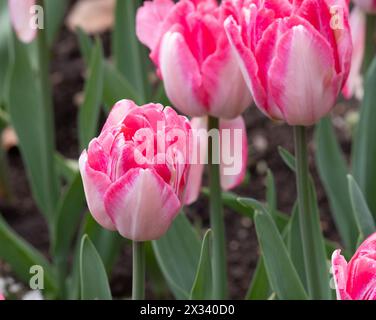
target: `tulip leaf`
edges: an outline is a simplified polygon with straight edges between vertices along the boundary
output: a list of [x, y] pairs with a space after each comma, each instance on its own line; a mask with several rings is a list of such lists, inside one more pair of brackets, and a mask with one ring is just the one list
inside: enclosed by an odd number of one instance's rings
[[13, 272], [21, 279], [27, 283], [29, 283], [31, 277], [30, 268], [33, 266], [42, 266], [44, 273], [44, 285], [48, 293], [54, 295], [57, 290], [56, 278], [52, 268], [46, 259], [33, 247], [14, 232], [0, 215], [0, 258], [8, 263], [11, 267]]
[[13, 36], [11, 48], [11, 56], [8, 97], [11, 121], [19, 140], [19, 145], [29, 178], [33, 195], [39, 207], [51, 224], [57, 202], [58, 186], [58, 182], [54, 160], [54, 150], [53, 131], [51, 127], [50, 110], [42, 95], [43, 88], [40, 87], [41, 78], [37, 71], [33, 69], [29, 56], [29, 51], [31, 47], [21, 43]]
[[360, 120], [357, 126], [353, 143], [352, 162], [352, 167], [353, 175], [365, 197], [370, 210], [373, 214], [373, 217], [376, 218], [376, 199], [375, 194], [376, 186], [376, 141], [374, 138], [376, 135], [376, 89], [376, 58], [375, 56], [365, 78], [365, 92], [361, 108], [360, 109]]
[[302, 300], [309, 299], [300, 280], [296, 270], [289, 256], [287, 249], [281, 236], [271, 216], [266, 210], [262, 211], [257, 210], [255, 214], [255, 225], [258, 238], [265, 264], [266, 271], [273, 291], [277, 294], [278, 298], [283, 300], [296, 299]]
[[251, 283], [246, 294], [245, 300], [266, 300], [270, 296], [271, 292], [270, 286], [267, 274], [265, 267], [264, 258], [260, 256], [257, 263], [256, 268], [253, 275]]
[[65, 260], [71, 246], [75, 233], [76, 235], [85, 205], [85, 197], [81, 177], [79, 173], [76, 173], [75, 177], [72, 181], [58, 204], [57, 212], [56, 235], [53, 244], [53, 251], [61, 258]]
[[275, 213], [277, 209], [277, 199], [275, 183], [274, 177], [272, 172], [269, 168], [267, 172], [266, 185], [266, 197], [269, 211], [272, 215], [272, 217]]
[[87, 235], [84, 235], [81, 241], [80, 260], [80, 268], [81, 290], [81, 300], [111, 300], [112, 298], [107, 276], [103, 263], [95, 247]]
[[316, 131], [315, 138], [317, 146], [316, 159], [320, 176], [328, 196], [332, 213], [338, 229], [346, 248], [355, 249], [357, 239], [356, 224], [351, 208], [350, 199], [346, 181], [346, 177], [348, 170], [345, 160], [342, 154], [329, 118], [324, 118], [316, 127]]
[[64, 157], [64, 156], [57, 152], [56, 152], [54, 157], [58, 176], [62, 179], [63, 179], [68, 183], [69, 183], [75, 178], [77, 173], [79, 172], [78, 161], [76, 160], [68, 159]]
[[291, 153], [282, 147], [279, 146], [278, 149], [278, 151], [282, 159], [287, 166], [293, 171], [295, 171], [296, 167], [296, 163], [295, 158]]
[[211, 257], [210, 250], [212, 238], [212, 233], [209, 229], [205, 234], [202, 243], [200, 258], [196, 274], [196, 277], [190, 295], [190, 299], [197, 300], [212, 299], [212, 279], [211, 272], [212, 274], [211, 265]]
[[184, 214], [185, 213], [180, 213], [175, 219], [170, 228], [164, 236], [158, 240], [153, 241], [153, 248], [158, 262], [166, 280], [177, 299], [189, 299], [192, 286], [195, 280], [197, 268], [200, 257], [201, 246], [198, 234]]
[[113, 50], [115, 65], [116, 67], [136, 89], [138, 93], [142, 98], [144, 104], [148, 95], [148, 91], [147, 78], [148, 74], [147, 69], [147, 64], [149, 60], [146, 53], [146, 48], [143, 47], [136, 37], [136, 22], [135, 20], [137, 8], [142, 4], [142, 0], [130, 0], [126, 1], [122, 0], [117, 0], [115, 12], [115, 24], [113, 36]]
[[375, 232], [375, 223], [364, 197], [359, 187], [354, 179], [351, 175], [348, 175], [348, 182], [351, 201], [353, 211], [356, 222], [357, 227], [362, 239], [363, 240], [370, 235]]
[[11, 25], [9, 19], [7, 5], [7, 0], [0, 0], [0, 108], [5, 104], [6, 83], [7, 79], [7, 74], [9, 67], [9, 52], [8, 47], [11, 34]]
[[89, 75], [88, 79], [85, 85], [84, 96], [84, 101], [79, 111], [79, 138], [81, 150], [85, 148], [93, 137], [97, 134], [98, 124], [103, 88], [103, 55], [101, 41], [97, 41], [91, 52]]
[[[106, 111], [109, 112], [111, 107], [120, 100], [125, 99], [129, 99], [134, 101], [139, 104], [143, 101], [142, 100], [128, 80], [108, 61], [104, 61], [104, 72], [103, 95], [103, 101], [106, 107]], [[90, 53], [93, 46], [91, 39], [80, 28], [77, 31], [80, 48], [82, 54], [86, 64], [89, 65], [90, 61]]]
[[68, 6], [68, 1], [58, 1], [44, 1], [45, 8], [45, 12], [47, 37], [48, 45], [52, 46], [54, 41], [63, 22], [64, 17], [66, 10]]

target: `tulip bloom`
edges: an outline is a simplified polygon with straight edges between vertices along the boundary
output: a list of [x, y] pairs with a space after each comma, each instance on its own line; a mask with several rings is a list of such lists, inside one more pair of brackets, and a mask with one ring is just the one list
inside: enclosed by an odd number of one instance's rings
[[117, 103], [113, 108], [98, 138], [94, 138], [90, 143], [87, 151], [83, 151], [79, 161], [80, 171], [82, 176], [87, 203], [91, 213], [96, 221], [105, 228], [118, 231], [122, 236], [135, 241], [144, 241], [157, 239], [165, 233], [181, 207], [189, 169], [190, 127], [188, 119], [179, 115], [170, 107], [163, 108], [161, 104], [149, 104], [139, 107], [129, 100], [124, 100]]
[[336, 99], [346, 80], [349, 72], [352, 52], [352, 43], [348, 20], [348, 3], [344, 0], [302, 0], [298, 1], [280, 0], [240, 0], [235, 3], [243, 3], [243, 8], [233, 15], [225, 20], [225, 26], [229, 39], [236, 53], [247, 84], [259, 109], [268, 116], [273, 119], [286, 121], [289, 125], [302, 125], [307, 126], [315, 123], [332, 109]]
[[368, 13], [376, 13], [376, 0], [353, 0], [353, 2], [363, 10]]
[[350, 17], [350, 22], [352, 37], [353, 47], [352, 60], [350, 72], [346, 83], [344, 87], [342, 92], [346, 99], [350, 99], [354, 94], [357, 99], [361, 100], [364, 94], [362, 68], [365, 51], [366, 33], [366, 15], [360, 8], [356, 6], [351, 12]]
[[136, 21], [136, 32], [139, 40], [151, 50], [150, 56], [157, 68], [157, 72], [163, 81], [167, 96], [176, 108], [187, 115], [195, 117], [210, 115], [217, 117], [230, 119], [239, 116], [251, 102], [251, 96], [247, 89], [235, 56], [228, 42], [223, 25], [227, 12], [213, 0], [182, 0], [175, 4], [172, 0], [145, 1], [143, 6], [138, 11]]
[[359, 247], [349, 263], [347, 263], [344, 257], [340, 254], [340, 250], [333, 251], [332, 260], [332, 267], [338, 300], [376, 300], [376, 233], [367, 238]]
[[4, 296], [1, 294], [0, 295], [0, 301], [3, 300], [5, 300]]
[[[248, 152], [247, 136], [245, 123], [243, 118], [241, 116], [230, 120], [220, 119], [219, 126], [219, 137], [218, 141], [220, 145], [220, 165], [221, 187], [225, 190], [229, 190], [239, 185], [244, 179], [246, 173]], [[185, 197], [185, 204], [190, 204], [196, 201], [199, 196], [204, 168], [204, 162], [197, 158], [191, 160], [191, 167], [189, 175], [187, 189]], [[200, 155], [206, 154], [208, 143], [208, 139], [202, 139], [204, 135], [200, 135], [200, 131], [207, 133], [207, 117], [191, 118], [191, 124], [193, 135], [192, 148]]]
[[36, 5], [36, 0], [8, 0], [9, 11], [12, 25], [16, 33], [19, 40], [25, 43], [29, 43], [33, 41], [36, 36], [37, 32], [36, 26], [32, 26], [32, 6]]

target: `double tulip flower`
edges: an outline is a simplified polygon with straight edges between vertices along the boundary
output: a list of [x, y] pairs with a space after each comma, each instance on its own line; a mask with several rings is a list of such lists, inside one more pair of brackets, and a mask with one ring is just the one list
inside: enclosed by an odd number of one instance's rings
[[376, 233], [374, 233], [360, 245], [353, 257], [351, 259], [349, 263], [347, 263], [344, 257], [340, 254], [340, 250], [335, 251], [332, 256], [332, 269], [336, 290], [338, 300], [376, 300]]

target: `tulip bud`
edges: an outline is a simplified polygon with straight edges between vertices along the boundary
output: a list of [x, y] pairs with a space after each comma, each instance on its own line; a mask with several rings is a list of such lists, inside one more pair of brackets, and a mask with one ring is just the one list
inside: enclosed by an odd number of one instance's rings
[[332, 268], [336, 290], [338, 300], [376, 300], [376, 233], [374, 233], [361, 244], [348, 264], [344, 257], [340, 254], [340, 250], [333, 251], [332, 260]]
[[144, 241], [157, 239], [164, 234], [179, 211], [182, 205], [189, 167], [190, 131], [189, 121], [184, 117], [179, 115], [171, 108], [156, 104], [150, 104], [139, 107], [129, 100], [124, 100], [117, 103], [113, 108], [98, 138], [94, 138], [90, 143], [87, 151], [83, 151], [79, 161], [80, 171], [82, 176], [87, 203], [91, 213], [96, 221], [105, 228], [118, 231], [122, 236], [135, 241]]
[[368, 13], [376, 13], [376, 0], [353, 0], [354, 4], [355, 4], [361, 8], [363, 10]]
[[292, 125], [312, 125], [327, 114], [333, 107], [336, 99], [346, 80], [349, 72], [351, 59], [352, 47], [351, 37], [348, 20], [348, 5], [345, 0], [307, 0], [303, 1], [271, 0], [260, 1], [256, 0], [242, 0], [233, 2], [246, 4], [235, 14], [225, 20], [225, 26], [229, 39], [238, 57], [243, 74], [257, 106], [264, 113], [272, 119], [283, 120]]
[[37, 27], [32, 25], [32, 6], [34, 6], [37, 0], [8, 0], [9, 11], [12, 25], [20, 41], [25, 43], [29, 43], [33, 41], [36, 36], [37, 32]]
[[167, 96], [176, 108], [186, 114], [194, 117], [199, 116], [211, 115], [217, 117], [230, 119], [239, 116], [251, 102], [251, 96], [247, 89], [235, 56], [231, 49], [224, 30], [223, 24], [227, 12], [213, 0], [182, 0], [175, 4], [170, 0], [155, 0], [145, 2], [142, 8], [138, 10], [136, 21], [136, 33], [141, 42], [148, 46], [151, 51], [150, 56], [157, 68], [157, 72], [163, 81]]

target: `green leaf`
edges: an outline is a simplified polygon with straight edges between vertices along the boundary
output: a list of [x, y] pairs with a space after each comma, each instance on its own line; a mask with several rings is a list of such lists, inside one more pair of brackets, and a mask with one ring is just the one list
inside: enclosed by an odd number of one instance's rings
[[11, 34], [11, 25], [9, 20], [8, 9], [7, 10], [8, 0], [0, 0], [0, 107], [5, 104], [5, 98], [6, 88], [7, 74], [9, 67], [9, 52], [8, 47]]
[[351, 208], [350, 199], [346, 181], [346, 177], [348, 170], [345, 160], [342, 154], [329, 118], [324, 118], [316, 127], [315, 139], [317, 146], [316, 159], [319, 173], [329, 199], [331, 210], [339, 232], [346, 248], [351, 250], [355, 249], [357, 239], [356, 224]]
[[80, 108], [79, 113], [79, 140], [81, 149], [84, 149], [97, 132], [103, 88], [103, 57], [102, 46], [99, 40], [92, 50], [89, 72], [89, 77], [85, 85], [85, 96], [83, 104]]
[[288, 151], [282, 147], [279, 146], [278, 149], [278, 151], [282, 159], [287, 166], [293, 171], [295, 171], [296, 165], [295, 157]]
[[108, 274], [110, 274], [114, 264], [119, 255], [121, 249], [125, 241], [117, 232], [107, 230], [102, 227], [93, 219], [91, 214], [87, 214], [85, 224], [83, 229], [83, 233], [87, 233], [90, 238], [96, 247], [99, 253], [104, 264]]
[[245, 300], [266, 300], [270, 296], [271, 292], [268, 278], [263, 257], [260, 256], [257, 263], [256, 268], [253, 275], [251, 283], [248, 290], [246, 294]]
[[371, 213], [360, 189], [353, 177], [350, 175], [348, 175], [348, 180], [349, 190], [351, 201], [352, 207], [358, 230], [361, 236], [361, 240], [363, 240], [370, 235], [375, 232], [375, 223]]
[[205, 234], [202, 243], [200, 258], [198, 266], [194, 283], [190, 295], [190, 299], [197, 300], [207, 300], [212, 298], [212, 281], [211, 272], [212, 274], [211, 265], [211, 257], [210, 250], [212, 238], [212, 233], [209, 229]]
[[75, 178], [77, 173], [79, 172], [78, 161], [65, 158], [64, 156], [57, 152], [56, 152], [54, 156], [56, 167], [57, 173], [59, 177], [65, 179], [65, 181], [69, 183]]
[[58, 182], [54, 160], [54, 148], [53, 133], [51, 129], [51, 122], [42, 95], [43, 88], [40, 87], [40, 76], [32, 67], [29, 57], [29, 47], [21, 43], [15, 37], [12, 42], [9, 84], [9, 111], [12, 123], [18, 136], [20, 149], [26, 167], [34, 197], [39, 207], [46, 217], [51, 222], [54, 215], [57, 199], [57, 190]]
[[268, 169], [267, 173], [266, 184], [266, 197], [269, 211], [272, 215], [272, 217], [275, 213], [277, 209], [277, 198], [275, 184], [274, 177], [272, 171]]
[[112, 300], [111, 293], [105, 269], [102, 261], [95, 247], [87, 235], [84, 235], [81, 242], [80, 259], [80, 267], [81, 289], [81, 299], [84, 300]]
[[[126, 78], [108, 61], [104, 61], [104, 72], [103, 95], [103, 101], [106, 107], [106, 111], [109, 112], [111, 107], [120, 100], [125, 99], [129, 99], [134, 101], [138, 104], [141, 104], [142, 100], [134, 88]], [[90, 53], [93, 46], [92, 41], [89, 36], [84, 33], [80, 28], [77, 31], [80, 49], [86, 64], [89, 65], [90, 61]]]
[[68, 6], [68, 1], [59, 1], [54, 0], [54, 1], [44, 1], [45, 7], [45, 16], [46, 20], [45, 22], [46, 26], [45, 26], [47, 33], [47, 41], [50, 47], [52, 46], [54, 41], [63, 22], [66, 10]]
[[376, 57], [375, 57], [367, 73], [365, 83], [365, 92], [361, 108], [360, 109], [360, 120], [357, 127], [353, 143], [352, 162], [353, 175], [364, 195], [371, 212], [373, 213], [373, 217], [376, 218], [376, 199], [375, 195], [376, 185], [376, 142], [374, 138], [376, 135], [376, 89]]
[[144, 103], [148, 95], [147, 76], [148, 75], [146, 62], [147, 64], [149, 61], [145, 49], [138, 40], [136, 36], [135, 25], [136, 9], [142, 4], [142, 0], [130, 0], [126, 1], [122, 0], [117, 0], [115, 12], [115, 24], [113, 36], [112, 51], [114, 55], [115, 66], [136, 89]]
[[307, 288], [306, 283], [306, 277], [304, 261], [304, 255], [300, 227], [299, 214], [297, 201], [294, 205], [293, 209], [288, 228], [287, 245], [290, 256], [293, 263], [296, 269], [305, 288]]
[[44, 273], [45, 288], [48, 292], [53, 294], [56, 293], [57, 287], [55, 275], [49, 263], [36, 249], [29, 244], [13, 231], [10, 226], [6, 222], [0, 215], [0, 258], [8, 263], [11, 267], [13, 272], [22, 280], [28, 284], [31, 276], [30, 271], [30, 267], [37, 265], [43, 267]]
[[65, 259], [69, 252], [75, 235], [79, 226], [85, 206], [85, 197], [80, 174], [76, 173], [75, 177], [70, 184], [60, 201], [58, 207], [57, 212], [56, 235], [53, 244], [53, 251], [58, 255]]
[[255, 223], [257, 235], [264, 259], [265, 265], [269, 280], [274, 292], [276, 292], [278, 298], [283, 300], [296, 299], [303, 300], [308, 299], [307, 295], [297, 273], [297, 272], [289, 256], [288, 252], [281, 236], [270, 214], [265, 211], [256, 211], [255, 216]]
[[196, 272], [200, 256], [201, 246], [198, 234], [184, 214], [185, 213], [180, 213], [176, 218], [167, 233], [160, 239], [152, 242], [155, 254], [161, 269], [172, 291], [177, 299], [189, 299], [192, 286], [195, 280]]

